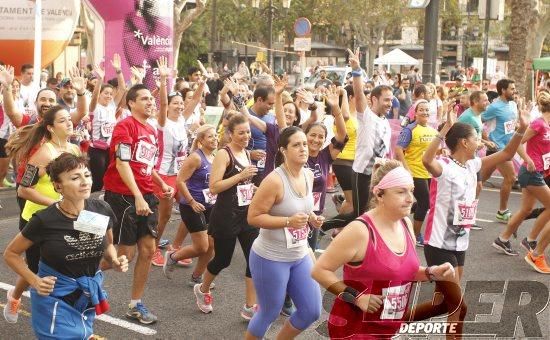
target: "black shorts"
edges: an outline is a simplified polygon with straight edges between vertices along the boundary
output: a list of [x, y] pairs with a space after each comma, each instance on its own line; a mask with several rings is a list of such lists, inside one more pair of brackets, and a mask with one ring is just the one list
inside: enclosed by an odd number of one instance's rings
[[212, 208], [211, 206], [206, 208], [205, 212], [196, 213], [189, 205], [185, 204], [179, 204], [179, 208], [182, 221], [184, 222], [190, 234], [191, 233], [199, 232], [203, 231], [207, 231], [208, 226], [210, 218], [210, 215]]
[[[39, 244], [34, 244], [25, 251], [25, 256], [28, 267], [33, 273], [37, 274], [38, 272], [39, 263], [40, 259], [40, 248]], [[19, 219], [19, 231], [23, 230], [27, 223], [21, 216]]]
[[0, 138], [0, 158], [7, 158], [8, 156], [5, 149], [5, 144], [6, 146], [7, 141], [6, 139]]
[[353, 170], [351, 165], [338, 164], [334, 164], [333, 163], [332, 168], [337, 179], [339, 184], [343, 191], [348, 191], [352, 190], [352, 182], [351, 182]]
[[138, 240], [148, 235], [150, 235], [156, 238], [158, 234], [157, 228], [158, 224], [158, 199], [151, 193], [143, 195], [144, 199], [148, 203], [150, 210], [154, 212], [147, 216], [139, 216], [136, 214], [135, 197], [130, 195], [124, 195], [106, 191], [103, 199], [109, 204], [117, 218], [117, 220], [113, 228], [113, 240], [114, 244], [130, 246], [136, 245]]
[[424, 253], [428, 266], [440, 265], [448, 261], [453, 267], [464, 266], [465, 262], [465, 251], [455, 251], [442, 249], [431, 246], [427, 244], [424, 247]]

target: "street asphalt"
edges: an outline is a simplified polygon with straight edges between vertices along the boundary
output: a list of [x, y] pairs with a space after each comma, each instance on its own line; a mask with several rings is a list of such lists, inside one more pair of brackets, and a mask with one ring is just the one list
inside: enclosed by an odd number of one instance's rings
[[[478, 212], [478, 224], [484, 228], [480, 231], [472, 231], [462, 284], [469, 293], [465, 295], [469, 306], [465, 330], [473, 339], [524, 338], [550, 339], [550, 310], [548, 304], [550, 277], [536, 272], [524, 262], [525, 251], [521, 248], [520, 256], [510, 257], [499, 253], [490, 245], [505, 225], [494, 222], [499, 200], [499, 179], [491, 179], [492, 186], [486, 186], [482, 192]], [[157, 315], [160, 321], [155, 325], [141, 326], [125, 319], [131, 284], [133, 266], [125, 273], [106, 272], [105, 287], [109, 295], [111, 310], [108, 315], [95, 323], [95, 334], [110, 339], [242, 339], [248, 324], [238, 315], [244, 302], [244, 280], [245, 262], [240, 249], [237, 245], [231, 265], [218, 276], [213, 294], [214, 313], [204, 315], [197, 308], [192, 288], [187, 285], [192, 269], [188, 268], [178, 268], [171, 281], [162, 276], [162, 268], [152, 267], [143, 301], [150, 310]], [[18, 211], [13, 190], [2, 190], [0, 194], [0, 225], [2, 232], [0, 247], [3, 251], [18, 230]], [[30, 323], [30, 300], [25, 296], [18, 324], [9, 324], [0, 317], [0, 339], [30, 339], [34, 337]], [[324, 296], [328, 304], [321, 316], [320, 320], [301, 334], [298, 339], [324, 339], [326, 332], [325, 324], [330, 306], [330, 295]], [[15, 283], [15, 274], [0, 260], [0, 306], [6, 303], [5, 290]], [[518, 250], [520, 241], [528, 232], [533, 224], [532, 220], [523, 223], [513, 244]], [[430, 299], [434, 284], [423, 284], [418, 291], [418, 301]], [[285, 319], [282, 315], [270, 328], [265, 338], [273, 340]], [[172, 239], [179, 219], [179, 215], [173, 214], [164, 238]], [[510, 197], [509, 204], [512, 213], [519, 209], [521, 193], [514, 191]], [[325, 216], [332, 216], [335, 211], [328, 195]], [[326, 248], [331, 239], [328, 234], [321, 240], [321, 248]], [[425, 264], [422, 248], [416, 247], [419, 257]], [[409, 334], [400, 338], [426, 338]], [[430, 339], [443, 338], [430, 335]], [[440, 318], [435, 321], [446, 321]]]

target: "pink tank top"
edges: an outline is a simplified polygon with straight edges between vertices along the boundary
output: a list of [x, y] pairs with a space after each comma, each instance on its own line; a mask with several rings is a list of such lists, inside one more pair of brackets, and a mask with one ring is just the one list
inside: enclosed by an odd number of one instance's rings
[[419, 268], [419, 262], [416, 252], [414, 242], [405, 221], [401, 221], [406, 241], [406, 247], [404, 253], [399, 256], [390, 250], [378, 232], [369, 216], [365, 213], [356, 220], [363, 222], [368, 229], [370, 234], [369, 241], [363, 262], [357, 266], [346, 264], [343, 269], [343, 277], [346, 284], [366, 294], [382, 295], [386, 297], [384, 303], [376, 313], [364, 313], [356, 306], [345, 302], [340, 299], [336, 299], [329, 317], [328, 329], [331, 339], [371, 339], [390, 338], [398, 331], [406, 311], [413, 280]]

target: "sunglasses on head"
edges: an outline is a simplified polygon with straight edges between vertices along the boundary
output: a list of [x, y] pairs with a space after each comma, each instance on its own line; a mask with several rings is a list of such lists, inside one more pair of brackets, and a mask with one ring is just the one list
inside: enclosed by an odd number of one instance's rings
[[176, 91], [169, 93], [168, 96], [170, 98], [177, 96], [183, 97], [182, 96], [182, 94], [180, 92]]

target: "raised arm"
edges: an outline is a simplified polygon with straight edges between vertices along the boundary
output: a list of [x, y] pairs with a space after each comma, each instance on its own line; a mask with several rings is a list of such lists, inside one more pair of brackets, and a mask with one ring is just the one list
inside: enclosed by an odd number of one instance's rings
[[115, 97], [114, 98], [114, 102], [116, 106], [119, 106], [125, 96], [127, 89], [124, 77], [124, 75], [121, 68], [121, 59], [119, 54], [115, 53], [113, 56], [113, 60], [111, 60], [111, 64], [115, 70], [117, 77], [118, 84], [117, 89], [117, 93]]
[[95, 111], [102, 86], [104, 81], [105, 73], [103, 66], [97, 65], [97, 63], [94, 67], [94, 71], [98, 77], [96, 85], [92, 94], [89, 110], [93, 113]]
[[161, 56], [157, 62], [159, 72], [160, 80], [160, 91], [159, 95], [160, 103], [160, 110], [158, 116], [157, 114], [157, 119], [159, 126], [164, 127], [167, 117], [168, 104], [167, 81], [170, 70], [168, 67], [168, 62], [166, 57]]
[[441, 141], [443, 141], [446, 135], [456, 121], [456, 114], [452, 110], [447, 113], [447, 120], [444, 126], [441, 130], [438, 136], [432, 140], [425, 152], [422, 159], [422, 162], [427, 171], [434, 177], [439, 177], [443, 170], [442, 166], [437, 162], [436, 157], [438, 150], [440, 149]]
[[77, 94], [77, 110], [71, 114], [71, 119], [74, 126], [78, 125], [83, 118], [88, 115], [89, 106], [88, 105], [86, 96], [84, 96], [84, 92], [86, 88], [86, 80], [81, 73], [81, 72], [76, 66], [71, 70], [69, 70], [69, 75], [71, 79], [71, 83]]
[[363, 114], [367, 108], [367, 99], [363, 91], [363, 86], [362, 71], [360, 65], [359, 58], [360, 48], [356, 48], [355, 55], [349, 48], [347, 51], [349, 58], [350, 64], [352, 68], [353, 86], [356, 109], [358, 114]]
[[197, 81], [198, 85], [198, 86], [194, 93], [189, 105], [185, 105], [183, 114], [184, 116], [188, 116], [193, 113], [197, 105], [200, 103], [205, 86], [206, 83], [202, 80]]
[[14, 68], [9, 65], [5, 66], [0, 66], [0, 83], [2, 86], [2, 91], [4, 111], [11, 121], [15, 127], [20, 127], [23, 119], [23, 112], [17, 111], [14, 100], [12, 90], [12, 83], [14, 79]]
[[[335, 86], [331, 86], [326, 96], [326, 103], [331, 107], [331, 111], [334, 118], [335, 128], [336, 126], [335, 138], [336, 142], [342, 145], [346, 142], [346, 131], [345, 122], [339, 106], [339, 90]], [[332, 159], [336, 159], [342, 148], [334, 145], [332, 142], [329, 146]]]
[[287, 79], [281, 79], [274, 75], [275, 89], [275, 103], [274, 107], [275, 107], [276, 120], [280, 130], [282, 130], [287, 127], [288, 127], [286, 121], [284, 113], [284, 109], [282, 99], [282, 94], [288, 84]]

